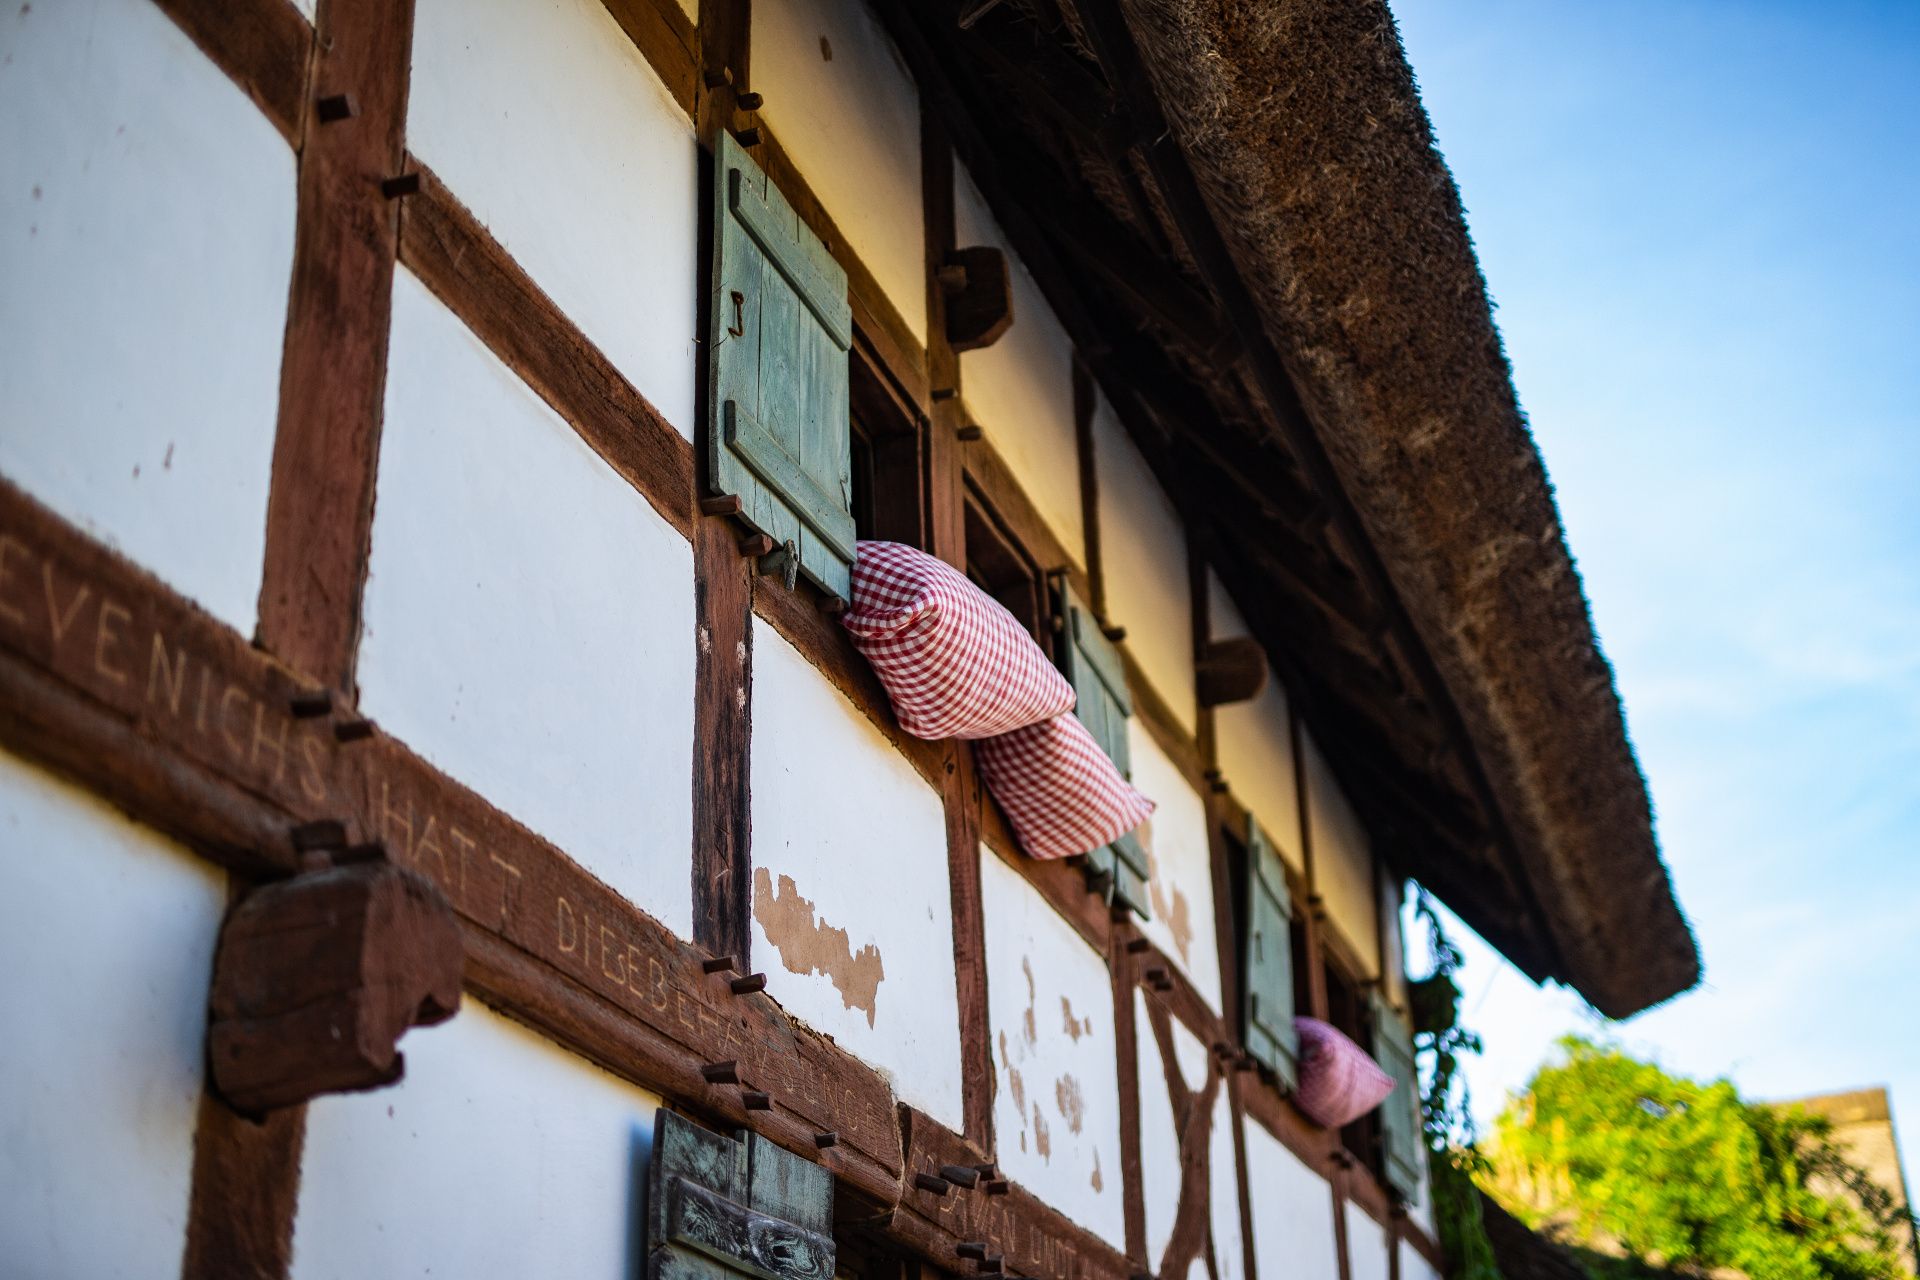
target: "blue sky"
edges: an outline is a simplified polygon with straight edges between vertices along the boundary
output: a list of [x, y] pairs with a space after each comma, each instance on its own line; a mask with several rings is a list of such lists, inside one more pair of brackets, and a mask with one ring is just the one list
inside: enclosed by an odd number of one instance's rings
[[[1879, 1083], [1891, 1085], [1910, 1178], [1920, 1177], [1920, 3], [1550, 2], [1546, 0], [1399, 0], [1393, 5], [1442, 148], [1460, 186], [1523, 403], [1545, 458], [1654, 800], [1663, 851], [1706, 958], [1704, 986], [1615, 1029], [1627, 1044], [1691, 1075], [1729, 1075], [1757, 1096], [1790, 1096]], [[1594, 1019], [1570, 992], [1538, 989], [1478, 945], [1464, 975], [1468, 1020], [1489, 1042], [1470, 1078], [1484, 1122], [1559, 1036]]]

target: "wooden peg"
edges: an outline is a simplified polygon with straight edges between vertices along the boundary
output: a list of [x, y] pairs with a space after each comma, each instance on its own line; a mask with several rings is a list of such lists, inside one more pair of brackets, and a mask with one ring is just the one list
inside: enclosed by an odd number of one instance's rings
[[737, 995], [747, 994], [763, 991], [768, 983], [765, 973], [756, 973], [751, 975], [732, 979], [730, 983], [730, 990]]
[[982, 439], [984, 434], [983, 430], [979, 425], [970, 423], [958, 428], [955, 434], [958, 440], [969, 443]]
[[945, 1180], [931, 1174], [923, 1173], [917, 1173], [914, 1179], [914, 1185], [919, 1189], [937, 1195], [943, 1196], [949, 1192], [951, 1187]]
[[817, 1148], [824, 1149], [832, 1148], [838, 1144], [839, 1139], [836, 1131], [821, 1131], [814, 1134], [814, 1142]]
[[289, 707], [292, 715], [297, 718], [315, 718], [331, 714], [333, 704], [331, 690], [319, 689], [297, 694], [290, 699]]
[[827, 614], [837, 616], [843, 614], [849, 606], [848, 601], [835, 594], [829, 594], [822, 601], [822, 610]]
[[739, 547], [742, 554], [758, 559], [771, 553], [776, 545], [771, 537], [765, 534], [753, 534], [742, 540]]
[[416, 171], [390, 177], [382, 181], [381, 188], [382, 194], [389, 199], [396, 199], [417, 194], [420, 189], [420, 174]]
[[356, 718], [336, 723], [333, 727], [333, 735], [338, 742], [349, 743], [363, 740], [372, 736], [374, 729], [372, 721], [362, 718]]
[[1249, 637], [1235, 637], [1211, 642], [1203, 649], [1196, 659], [1196, 680], [1200, 706], [1211, 707], [1252, 700], [1264, 688], [1268, 674], [1267, 654], [1257, 641]]
[[935, 274], [936, 281], [944, 293], [956, 293], [965, 289], [968, 278], [965, 266], [957, 263], [949, 263], [936, 269]]
[[748, 91], [738, 94], [736, 98], [736, 106], [741, 110], [749, 112], [758, 112], [764, 106], [764, 98], [760, 93]]
[[936, 402], [942, 402], [953, 398], [956, 394], [956, 389], [951, 387], [938, 387], [931, 390], [931, 398]]
[[940, 1170], [940, 1176], [949, 1182], [961, 1187], [970, 1189], [976, 1186], [980, 1177], [979, 1171], [970, 1167], [955, 1165], [945, 1165]]
[[734, 74], [731, 66], [723, 66], [717, 69], [710, 69], [702, 76], [707, 89], [715, 89], [724, 84], [731, 85], [734, 81]]
[[977, 1260], [984, 1260], [988, 1255], [988, 1246], [985, 1242], [969, 1241], [958, 1244], [955, 1249], [956, 1256]]
[[1129, 954], [1140, 954], [1148, 951], [1151, 946], [1150, 941], [1143, 937], [1132, 937], [1127, 942], [1125, 948]]
[[342, 821], [334, 819], [324, 819], [297, 824], [291, 831], [292, 846], [298, 853], [316, 850], [331, 850], [344, 848], [347, 842], [346, 828]]
[[459, 1009], [465, 954], [459, 923], [451, 906], [430, 880], [381, 860], [315, 871], [258, 888], [239, 901], [221, 927], [208, 1006], [207, 1060], [214, 1087], [234, 1109], [250, 1116], [301, 1103], [319, 1094], [373, 1089], [400, 1080], [405, 1064], [395, 1044], [409, 1028], [445, 1021]]
[[997, 1275], [1003, 1273], [1004, 1263], [1002, 1255], [990, 1255], [979, 1261], [977, 1269], [981, 1274]]
[[772, 1107], [771, 1095], [763, 1091], [747, 1090], [742, 1092], [742, 1102], [745, 1109], [749, 1111], [770, 1111]]
[[316, 104], [316, 116], [321, 123], [332, 123], [354, 118], [358, 113], [358, 104], [351, 93], [341, 93], [320, 98]]
[[704, 973], [711, 974], [730, 971], [737, 969], [737, 963], [734, 957], [729, 955], [710, 957], [702, 962], [702, 969]]
[[[1014, 321], [1010, 273], [1004, 252], [989, 245], [958, 249], [948, 254], [939, 271], [946, 272], [956, 269], [960, 287], [948, 289], [945, 311], [945, 330], [950, 344], [957, 353], [983, 348], [997, 341]], [[944, 274], [938, 277], [944, 289], [949, 278]]]
[[749, 148], [758, 147], [763, 142], [761, 130], [755, 125], [733, 131], [734, 135], [742, 147]]
[[1010, 1183], [1003, 1179], [994, 1179], [986, 1182], [984, 1186], [984, 1193], [990, 1196], [1004, 1195], [1010, 1193]]
[[729, 516], [738, 515], [743, 507], [739, 495], [730, 494], [702, 499], [699, 504], [702, 514], [710, 516]]
[[737, 1061], [728, 1060], [702, 1065], [701, 1072], [703, 1079], [710, 1084], [738, 1084]]
[[1102, 625], [1101, 630], [1103, 635], [1111, 642], [1120, 643], [1124, 641], [1127, 633], [1125, 627], [1109, 625]]
[[1157, 987], [1168, 980], [1168, 973], [1165, 968], [1156, 966], [1147, 969], [1144, 976], [1149, 983]]

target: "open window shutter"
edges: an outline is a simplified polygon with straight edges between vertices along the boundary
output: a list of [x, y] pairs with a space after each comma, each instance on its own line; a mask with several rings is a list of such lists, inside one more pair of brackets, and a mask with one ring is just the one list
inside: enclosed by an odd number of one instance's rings
[[1248, 938], [1245, 959], [1245, 1040], [1252, 1057], [1275, 1072], [1290, 1090], [1297, 1086], [1298, 1041], [1295, 1022], [1291, 927], [1292, 907], [1281, 856], [1251, 817], [1248, 824]]
[[722, 130], [716, 144], [708, 437], [709, 477], [714, 493], [739, 495], [744, 519], [779, 545], [793, 544], [801, 572], [832, 594], [848, 600], [855, 539], [851, 502], [849, 351], [852, 331], [845, 272], [731, 135]]
[[[1057, 662], [1076, 692], [1076, 715], [1124, 777], [1131, 778], [1127, 724], [1133, 708], [1120, 656], [1089, 611], [1079, 604], [1061, 581], [1056, 583], [1056, 617], [1063, 620], [1062, 642], [1057, 647]], [[1106, 875], [1109, 900], [1123, 902], [1144, 918], [1149, 916], [1146, 851], [1132, 832], [1088, 855], [1090, 869]]]
[[1424, 1159], [1424, 1146], [1418, 1096], [1418, 1081], [1410, 1023], [1376, 991], [1373, 998], [1374, 1055], [1379, 1065], [1396, 1079], [1393, 1090], [1381, 1107], [1381, 1127], [1387, 1182], [1409, 1200], [1417, 1195]]
[[648, 1202], [648, 1280], [833, 1280], [836, 1262], [832, 1231], [832, 1174], [752, 1133], [732, 1137], [707, 1130], [689, 1119], [663, 1109], [657, 1113]]

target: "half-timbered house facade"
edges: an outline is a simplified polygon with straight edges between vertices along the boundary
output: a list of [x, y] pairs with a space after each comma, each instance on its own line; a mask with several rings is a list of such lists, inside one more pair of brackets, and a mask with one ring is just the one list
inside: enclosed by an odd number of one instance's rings
[[[1401, 907], [1418, 879], [1525, 971], [1625, 1015], [1691, 985], [1698, 961], [1656, 852], [1645, 793], [1447, 179], [1381, 0], [31, 0], [0, 13], [0, 1161], [0, 1272], [23, 1276], [738, 1275], [896, 1280], [908, 1271], [1062, 1280], [1415, 1280], [1441, 1274], [1417, 1101]], [[912, 737], [843, 625], [863, 541], [910, 546], [962, 571], [1072, 684], [1079, 724], [1155, 808], [1145, 824], [1070, 858], [1029, 857], [966, 740]], [[1338, 1028], [1396, 1079], [1384, 1104], [1337, 1130], [1301, 1110], [1299, 1014]]]

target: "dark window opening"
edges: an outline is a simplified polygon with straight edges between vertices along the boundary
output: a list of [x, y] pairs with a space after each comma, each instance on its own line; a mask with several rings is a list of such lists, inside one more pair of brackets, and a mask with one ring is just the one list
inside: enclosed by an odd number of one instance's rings
[[[1365, 1051], [1373, 1053], [1373, 1036], [1369, 1003], [1362, 983], [1329, 951], [1323, 956], [1327, 997], [1327, 1022], [1350, 1038]], [[1383, 1170], [1379, 1113], [1377, 1107], [1341, 1130], [1342, 1145], [1359, 1162], [1380, 1178]]]
[[1051, 634], [1047, 624], [1047, 594], [1044, 573], [977, 495], [969, 491], [965, 506], [965, 560], [969, 579], [1010, 611], [1033, 636], [1044, 652], [1052, 656]]
[[858, 539], [885, 540], [925, 548], [928, 544], [923, 516], [921, 438], [915, 411], [857, 337], [850, 359], [850, 484], [849, 505]]

